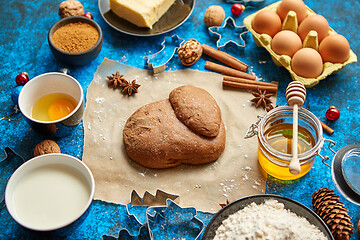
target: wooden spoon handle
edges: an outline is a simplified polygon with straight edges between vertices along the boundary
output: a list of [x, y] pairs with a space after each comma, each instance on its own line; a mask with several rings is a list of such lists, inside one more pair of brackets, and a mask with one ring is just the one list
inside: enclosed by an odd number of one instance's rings
[[298, 157], [298, 106], [299, 105], [295, 104], [293, 106], [293, 126], [292, 145], [292, 156], [293, 156], [289, 165], [289, 170], [291, 174], [296, 175], [300, 173], [301, 169]]

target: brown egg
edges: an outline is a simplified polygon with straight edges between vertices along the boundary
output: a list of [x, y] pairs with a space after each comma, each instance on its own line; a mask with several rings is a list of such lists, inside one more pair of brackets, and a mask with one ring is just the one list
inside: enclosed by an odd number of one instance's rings
[[279, 5], [277, 9], [277, 13], [280, 17], [282, 22], [286, 18], [287, 14], [289, 11], [293, 11], [296, 13], [297, 17], [298, 23], [300, 23], [304, 20], [307, 15], [307, 11], [306, 6], [302, 0], [283, 0]]
[[319, 46], [319, 52], [323, 60], [323, 62], [342, 63], [343, 63], [349, 59], [350, 55], [350, 47], [349, 43], [345, 37], [339, 34], [332, 34], [323, 39]]
[[303, 41], [304, 41], [308, 33], [312, 30], [316, 31], [318, 35], [318, 39], [319, 43], [328, 35], [329, 30], [329, 26], [328, 22], [323, 16], [319, 15], [314, 15], [306, 17], [299, 26], [298, 30], [298, 34], [302, 40]]
[[253, 18], [252, 22], [252, 26], [255, 31], [260, 34], [267, 34], [271, 36], [272, 37], [281, 30], [281, 21], [279, 16], [274, 12], [270, 10], [262, 10]]
[[319, 53], [315, 50], [311, 48], [302, 48], [294, 54], [292, 59], [291, 62], [291, 67], [294, 72], [299, 76], [307, 78], [315, 78], [319, 76], [322, 72], [323, 70], [323, 62], [321, 57]]
[[276, 34], [272, 40], [271, 45], [272, 50], [276, 53], [280, 55], [287, 55], [291, 57], [300, 49], [302, 48], [302, 42], [300, 38], [297, 34], [292, 31], [288, 30], [283, 30]]

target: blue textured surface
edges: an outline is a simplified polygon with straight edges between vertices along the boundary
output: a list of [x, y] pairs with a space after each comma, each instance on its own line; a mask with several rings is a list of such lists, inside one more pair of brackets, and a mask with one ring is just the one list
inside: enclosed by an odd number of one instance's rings
[[[46, 72], [56, 71], [65, 66], [54, 59], [47, 43], [47, 34], [52, 24], [59, 19], [57, 12], [61, 0], [48, 0], [28, 1], [10, 0], [0, 10], [1, 31], [0, 36], [0, 93], [0, 118], [13, 112], [13, 105], [11, 94], [15, 86], [15, 78], [18, 73], [25, 71], [29, 73], [30, 78]], [[336, 150], [348, 144], [359, 144], [359, 115], [360, 109], [359, 90], [359, 63], [346, 66], [341, 72], [332, 75], [307, 91], [308, 95], [304, 106], [335, 130], [334, 134], [330, 136], [325, 134], [325, 137], [336, 141]], [[101, 239], [102, 235], [118, 236], [119, 230], [127, 226], [126, 206], [94, 201], [86, 214], [73, 224], [58, 231], [43, 233], [34, 232], [23, 228], [13, 221], [5, 208], [0, 210], [0, 239]], [[145, 38], [128, 36], [113, 29], [104, 22], [99, 13], [96, 0], [82, 0], [86, 12], [90, 11], [103, 30], [104, 38], [103, 47], [98, 57], [89, 65], [82, 67], [70, 67], [70, 74], [80, 82], [85, 92], [104, 56], [138, 68], [144, 68], [144, 56], [160, 51], [164, 35]], [[323, 15], [328, 21], [330, 26], [349, 40], [352, 49], [359, 57], [360, 49], [360, 41], [358, 37], [360, 30], [360, 4], [357, 0], [339, 1], [335, 0], [321, 1], [304, 0], [306, 4], [317, 13]], [[266, 192], [287, 196], [311, 207], [311, 194], [321, 187], [336, 188], [332, 182], [330, 169], [321, 163], [321, 159], [317, 157], [313, 169], [300, 180], [289, 183], [279, 182], [270, 178], [268, 179]], [[257, 47], [250, 36], [246, 41], [247, 45], [243, 51], [234, 51], [234, 55], [251, 66], [255, 74], [266, 81], [279, 81], [278, 105], [285, 105], [285, 89], [291, 78], [286, 69], [276, 67], [267, 51]], [[8, 146], [26, 159], [31, 159], [35, 145], [45, 139], [30, 128], [21, 114], [15, 114], [13, 118], [21, 118], [17, 121], [0, 120], [0, 148], [3, 149]], [[179, 28], [165, 35], [170, 36], [176, 34], [183, 39], [196, 38], [199, 42], [215, 47], [215, 40], [211, 38], [203, 22], [203, 16], [207, 7], [214, 4], [223, 6], [227, 16], [231, 16], [230, 8], [231, 4], [218, 0], [198, 0], [192, 16]], [[71, 136], [57, 140], [63, 152], [81, 158], [83, 146], [83, 130], [80, 124]], [[335, 105], [341, 112], [340, 120], [332, 123], [325, 120], [325, 112], [330, 105]], [[360, 215], [357, 206], [341, 198], [350, 212], [354, 226], [359, 221]], [[248, 7], [240, 17], [236, 18], [236, 25], [241, 25], [244, 18], [259, 9]], [[190, 68], [204, 70], [204, 65], [208, 58], [204, 57]], [[213, 215], [199, 212], [198, 217], [206, 225]], [[175, 70], [184, 68], [176, 57], [169, 69]], [[180, 239], [183, 235], [180, 231], [172, 237]], [[133, 210], [141, 214], [146, 210], [140, 208]], [[267, 0], [265, 5], [272, 4], [275, 0]], [[331, 157], [331, 151], [322, 151]], [[358, 235], [354, 234], [352, 239], [358, 239]], [[156, 239], [162, 239], [159, 234]], [[0, 160], [4, 157], [1, 153]]]

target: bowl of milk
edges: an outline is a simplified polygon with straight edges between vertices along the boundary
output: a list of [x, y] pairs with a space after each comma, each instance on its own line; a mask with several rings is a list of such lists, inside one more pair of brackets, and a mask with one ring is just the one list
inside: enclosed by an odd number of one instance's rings
[[11, 176], [7, 184], [5, 192], [5, 201], [8, 212], [17, 223], [29, 229], [39, 231], [49, 231], [59, 229], [70, 224], [82, 216], [91, 204], [94, 195], [95, 185], [93, 175], [87, 166], [80, 160], [70, 155], [53, 153], [42, 155], [31, 159], [20, 166]]

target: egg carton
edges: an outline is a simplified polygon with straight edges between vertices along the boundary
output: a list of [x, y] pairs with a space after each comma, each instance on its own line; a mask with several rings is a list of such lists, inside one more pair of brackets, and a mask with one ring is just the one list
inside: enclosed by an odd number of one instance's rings
[[[276, 12], [277, 9], [281, 1], [279, 1], [268, 6], [250, 15], [244, 19], [244, 24], [247, 28], [252, 34], [255, 42], [257, 46], [265, 48], [270, 54], [274, 62], [278, 66], [282, 66], [286, 68], [289, 72], [293, 80], [296, 80], [301, 82], [308, 88], [312, 87], [319, 83], [320, 80], [324, 79], [328, 76], [341, 70], [348, 64], [352, 63], [357, 62], [357, 57], [354, 52], [350, 48], [350, 57], [346, 62], [342, 63], [335, 63], [325, 62], [323, 68], [323, 72], [316, 78], [306, 78], [299, 76], [291, 70], [291, 58], [286, 55], [278, 55], [271, 49], [271, 45], [272, 37], [267, 34], [260, 34], [256, 32], [252, 27], [252, 21], [256, 14], [263, 10], [270, 10]], [[282, 30], [291, 30], [297, 32], [297, 27], [296, 13], [290, 10], [282, 25]], [[317, 35], [316, 31], [310, 31], [308, 35], [304, 40], [303, 47], [310, 47], [318, 50], [318, 42]], [[307, 16], [313, 15], [317, 14], [312, 10], [306, 6], [307, 10]], [[330, 27], [329, 30], [329, 34], [333, 34], [336, 33], [335, 30]]]

